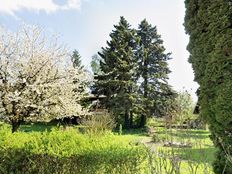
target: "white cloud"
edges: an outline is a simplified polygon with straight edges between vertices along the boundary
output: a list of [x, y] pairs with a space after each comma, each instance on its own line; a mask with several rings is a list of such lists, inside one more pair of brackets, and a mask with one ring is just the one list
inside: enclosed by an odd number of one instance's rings
[[3, 13], [8, 14], [14, 16], [16, 12], [24, 10], [37, 11], [45, 11], [46, 13], [50, 13], [55, 12], [59, 10], [65, 10], [76, 9], [80, 9], [81, 4], [81, 0], [66, 0], [66, 2], [64, 5], [60, 5], [56, 3], [52, 0], [0, 0], [0, 13]]
[[64, 6], [63, 5], [63, 9], [80, 9], [81, 3], [81, 1], [79, 0], [68, 0], [67, 4]]

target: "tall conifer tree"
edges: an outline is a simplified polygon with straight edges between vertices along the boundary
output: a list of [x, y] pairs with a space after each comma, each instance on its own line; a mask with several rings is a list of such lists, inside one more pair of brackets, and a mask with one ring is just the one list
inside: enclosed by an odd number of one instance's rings
[[74, 68], [84, 69], [83, 68], [85, 67], [82, 65], [81, 58], [81, 57], [78, 51], [76, 50], [74, 50], [72, 54], [71, 58]]
[[153, 114], [157, 114], [155, 115], [161, 116], [163, 111], [161, 110], [164, 106], [166, 100], [173, 94], [170, 86], [169, 86], [167, 81], [168, 77], [168, 73], [170, 73], [167, 62], [170, 58], [170, 53], [165, 53], [165, 49], [163, 45], [163, 41], [158, 33], [156, 28], [151, 25], [144, 19], [140, 24], [137, 33], [140, 38], [140, 41], [138, 53], [138, 58], [139, 68], [138, 75], [142, 80], [141, 87], [141, 91], [143, 95], [143, 103], [144, 111], [141, 117], [140, 127], [145, 126], [147, 117]]
[[[72, 64], [75, 69], [79, 71], [79, 73], [85, 74], [85, 76], [82, 76], [82, 79], [78, 79], [74, 78], [73, 81], [74, 84], [79, 84], [77, 88], [74, 88], [74, 91], [78, 93], [82, 93], [85, 97], [88, 95], [87, 92], [87, 88], [89, 85], [89, 74], [86, 70], [82, 64], [81, 60], [81, 56], [77, 50], [74, 50], [71, 56], [71, 58]], [[85, 105], [85, 103], [81, 102], [82, 105]], [[79, 102], [78, 100], [77, 102]]]
[[134, 105], [136, 98], [136, 82], [135, 75], [136, 63], [134, 53], [136, 49], [137, 45], [137, 41], [136, 34], [135, 30], [131, 29], [129, 23], [121, 16], [119, 24], [114, 26], [115, 30], [110, 33], [110, 38], [111, 40], [107, 42], [107, 47], [103, 48], [99, 54], [101, 58], [100, 64], [100, 68], [102, 73], [101, 75], [96, 76], [96, 80], [95, 86], [98, 94], [104, 94], [106, 97], [105, 102], [105, 106], [115, 114], [115, 116], [120, 116], [116, 119], [119, 124], [120, 122], [124, 124], [125, 128], [129, 128], [132, 126]]

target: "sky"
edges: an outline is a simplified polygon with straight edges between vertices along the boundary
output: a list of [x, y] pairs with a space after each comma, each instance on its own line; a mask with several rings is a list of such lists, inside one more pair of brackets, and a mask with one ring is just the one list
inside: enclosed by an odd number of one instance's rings
[[169, 82], [175, 90], [179, 91], [188, 90], [196, 102], [197, 98], [195, 92], [198, 87], [197, 83], [194, 82], [194, 74], [190, 64], [188, 62], [189, 53], [186, 49], [188, 42], [188, 37], [185, 33], [183, 24], [185, 12], [184, 0], [0, 0], [0, 25], [10, 30], [16, 31], [23, 23], [31, 25], [37, 25], [45, 29], [45, 31], [58, 34], [60, 37], [60, 42], [66, 44], [71, 51], [75, 49], [79, 51], [84, 65], [89, 69], [91, 58], [92, 56], [106, 46], [106, 41], [110, 39], [108, 34], [114, 29], [113, 25], [118, 24], [120, 16], [124, 16], [131, 25], [135, 28], [137, 28], [139, 23], [146, 18], [148, 22], [154, 26], [157, 26], [158, 32], [163, 40], [167, 52], [171, 52], [172, 60], [169, 61], [169, 67], [172, 72], [169, 76]]

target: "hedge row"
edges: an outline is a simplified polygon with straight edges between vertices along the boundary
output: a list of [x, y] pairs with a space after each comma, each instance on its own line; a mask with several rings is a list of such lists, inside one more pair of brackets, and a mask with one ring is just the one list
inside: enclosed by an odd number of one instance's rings
[[38, 132], [24, 133], [22, 132], [11, 134], [9, 128], [4, 127], [0, 129], [0, 173], [25, 174], [35, 173], [40, 174], [66, 174], [79, 173], [83, 174], [112, 173], [142, 173], [142, 164], [145, 158], [145, 153], [144, 148], [129, 143], [119, 136], [109, 134], [102, 136], [91, 136], [78, 133], [75, 129], [67, 131], [53, 130], [50, 132], [46, 132], [42, 133]]

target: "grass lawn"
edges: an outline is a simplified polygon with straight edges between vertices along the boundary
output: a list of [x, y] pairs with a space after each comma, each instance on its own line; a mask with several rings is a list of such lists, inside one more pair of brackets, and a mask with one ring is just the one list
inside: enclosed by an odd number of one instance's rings
[[[200, 162], [203, 160], [208, 163], [212, 163], [214, 159], [214, 153], [216, 149], [215, 149], [213, 144], [209, 137], [210, 133], [206, 130], [197, 130], [191, 129], [187, 130], [183, 129], [170, 129], [166, 130], [163, 128], [159, 128], [159, 129], [156, 133], [158, 137], [161, 137], [163, 142], [167, 141], [172, 142], [179, 142], [185, 144], [189, 144], [193, 147], [191, 148], [174, 148], [174, 150], [181, 154], [182, 158], [186, 159], [190, 159], [196, 161], [196, 162]], [[167, 147], [161, 147], [164, 148], [169, 148]], [[159, 144], [157, 145], [163, 145], [161, 144], [163, 143]]]
[[[180, 163], [175, 165], [180, 165], [180, 172], [184, 174], [190, 174], [194, 173], [201, 174], [209, 174], [213, 173], [212, 168], [212, 164], [215, 158], [214, 156], [216, 149], [210, 139], [210, 133], [208, 130], [200, 129], [167, 129], [163, 127], [157, 127], [153, 126], [154, 132], [149, 135], [148, 133], [140, 130], [132, 130], [124, 132], [123, 136], [133, 135], [135, 139], [134, 141], [140, 141], [146, 146], [155, 154], [152, 158], [154, 168], [157, 167], [155, 163], [160, 163], [160, 165], [165, 165], [160, 158], [161, 155], [165, 160], [166, 158], [167, 165], [169, 169], [166, 169], [171, 173], [171, 163]], [[168, 142], [175, 142], [183, 144], [187, 144], [192, 147], [180, 147], [182, 148], [174, 147], [165, 147], [164, 144]], [[170, 161], [169, 158], [177, 158], [177, 161]], [[159, 141], [154, 141], [153, 136], [159, 139]], [[164, 174], [168, 173], [167, 171], [163, 170], [158, 172], [163, 172]]]
[[[205, 174], [212, 173], [212, 164], [215, 158], [214, 156], [216, 149], [213, 144], [209, 137], [210, 133], [208, 130], [198, 129], [167, 129], [163, 127], [157, 127], [153, 126], [154, 132], [150, 135], [153, 142], [147, 143], [148, 145], [153, 151], [156, 154], [154, 158], [156, 158], [163, 155], [167, 159], [171, 159], [169, 163], [175, 163], [172, 165], [178, 166], [179, 164], [180, 169], [180, 173], [187, 174], [197, 173], [201, 174]], [[176, 144], [189, 145], [189, 147], [174, 147], [176, 146], [168, 147], [164, 147], [167, 142]], [[165, 156], [167, 153], [169, 157]]]

